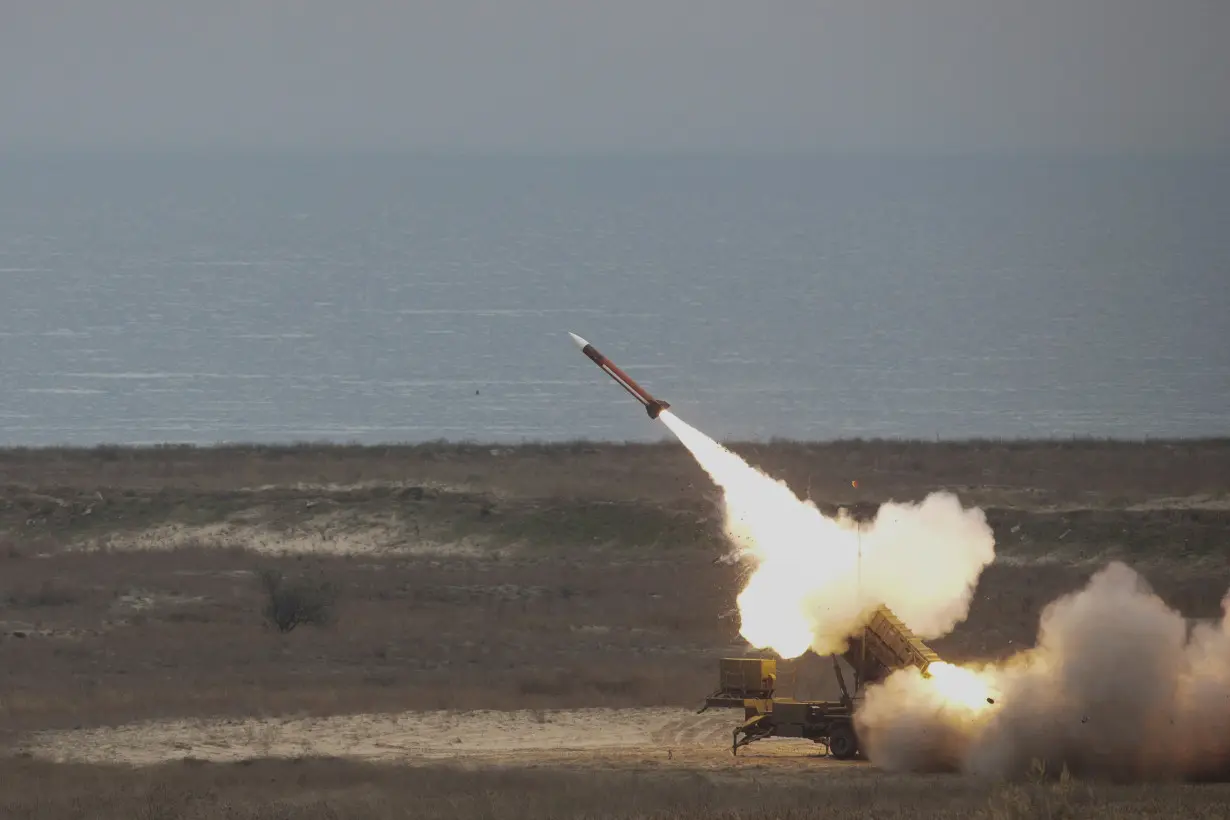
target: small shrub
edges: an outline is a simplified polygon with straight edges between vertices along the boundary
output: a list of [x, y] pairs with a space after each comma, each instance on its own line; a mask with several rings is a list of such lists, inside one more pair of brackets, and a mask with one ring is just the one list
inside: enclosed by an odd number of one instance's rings
[[335, 610], [336, 592], [333, 586], [327, 583], [314, 583], [303, 580], [288, 580], [281, 573], [274, 570], [264, 570], [258, 575], [266, 594], [264, 613], [266, 619], [282, 633], [288, 633], [301, 624], [324, 626], [332, 624]]

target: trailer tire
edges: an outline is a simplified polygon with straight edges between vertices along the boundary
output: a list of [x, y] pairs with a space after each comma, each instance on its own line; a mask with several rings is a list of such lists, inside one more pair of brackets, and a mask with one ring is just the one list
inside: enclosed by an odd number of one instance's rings
[[839, 760], [851, 760], [858, 754], [858, 740], [851, 724], [843, 723], [837, 723], [831, 728], [828, 740], [828, 747], [832, 756]]

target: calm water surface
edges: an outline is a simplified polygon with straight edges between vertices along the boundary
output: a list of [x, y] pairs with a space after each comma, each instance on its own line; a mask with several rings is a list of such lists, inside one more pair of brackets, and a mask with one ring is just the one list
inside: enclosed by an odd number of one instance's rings
[[1023, 160], [598, 160], [206, 157], [9, 159], [0, 162], [0, 445], [313, 440], [343, 441], [657, 439], [665, 432], [570, 345], [569, 329], [586, 337], [700, 429], [720, 437], [1192, 436], [1230, 433], [1230, 162]]

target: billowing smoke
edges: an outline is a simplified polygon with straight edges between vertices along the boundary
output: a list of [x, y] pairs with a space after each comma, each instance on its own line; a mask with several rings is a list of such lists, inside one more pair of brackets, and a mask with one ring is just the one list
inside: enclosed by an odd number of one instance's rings
[[981, 509], [964, 509], [955, 495], [936, 493], [917, 504], [884, 504], [871, 524], [860, 527], [851, 519], [826, 517], [809, 501], [801, 501], [784, 483], [771, 478], [667, 411], [659, 417], [690, 451], [724, 493], [724, 528], [737, 554], [754, 568], [738, 599], [743, 637], [756, 648], [771, 648], [784, 658], [798, 657], [810, 648], [821, 654], [844, 651], [847, 639], [874, 608], [883, 603], [924, 639], [944, 635], [966, 616], [974, 587], [983, 568], [994, 559], [994, 537]]
[[1052, 602], [1041, 615], [1036, 647], [995, 666], [964, 671], [995, 701], [977, 697], [951, 698], [915, 670], [896, 671], [879, 686], [870, 687], [855, 721], [865, 749], [877, 765], [896, 770], [949, 770], [996, 777], [1018, 775], [1042, 763], [1053, 774], [1065, 767], [1074, 775], [1133, 780], [1230, 776], [1230, 596], [1222, 603], [1227, 613], [1219, 624], [1197, 626], [1189, 633], [1184, 617], [1166, 606], [1132, 569], [1116, 561], [1097, 573], [1084, 589]]
[[[994, 777], [1018, 775], [1041, 765], [1046, 772], [1121, 779], [1230, 778], [1230, 593], [1222, 622], [1188, 628], [1185, 619], [1152, 593], [1143, 579], [1123, 563], [1110, 563], [1081, 590], [1052, 602], [1042, 613], [1035, 647], [1001, 663], [976, 667], [933, 663], [926, 678], [915, 668], [899, 670], [869, 689], [855, 719], [863, 748], [877, 765], [894, 770], [951, 771]], [[860, 528], [847, 518], [833, 518], [666, 411], [660, 416], [723, 491], [726, 533], [753, 571], [738, 599], [742, 635], [757, 648], [770, 648], [789, 659], [812, 649], [821, 654], [839, 652], [875, 605], [886, 604], [923, 639], [942, 636], [965, 617], [979, 574], [994, 558], [994, 537], [980, 509], [963, 509], [955, 496], [937, 492], [918, 504], [884, 504], [871, 524]]]

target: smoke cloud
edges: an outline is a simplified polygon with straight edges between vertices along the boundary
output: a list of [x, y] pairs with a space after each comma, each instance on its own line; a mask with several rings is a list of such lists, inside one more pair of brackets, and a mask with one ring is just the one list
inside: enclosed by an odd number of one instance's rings
[[1066, 767], [1073, 775], [1124, 780], [1230, 777], [1230, 595], [1223, 603], [1225, 617], [1216, 625], [1199, 625], [1189, 632], [1185, 619], [1156, 596], [1136, 571], [1115, 561], [1093, 576], [1084, 589], [1053, 601], [1041, 615], [1036, 646], [1001, 664], [971, 670], [994, 695], [995, 704], [951, 701], [915, 670], [899, 670], [878, 686], [870, 687], [855, 722], [865, 749], [876, 764], [893, 770], [946, 770], [993, 777], [1018, 776], [1041, 762], [1052, 774]]
[[[1190, 628], [1181, 614], [1166, 606], [1133, 569], [1115, 561], [1093, 576], [1085, 588], [1053, 601], [1041, 614], [1035, 647], [1000, 663], [981, 666], [932, 665], [926, 678], [915, 668], [901, 669], [869, 688], [854, 718], [863, 750], [880, 767], [902, 771], [951, 771], [987, 777], [1019, 776], [1041, 764], [1046, 772], [1124, 780], [1230, 778], [1230, 592], [1223, 602], [1223, 620]], [[954, 495], [936, 492], [917, 504], [884, 504], [871, 524], [860, 528], [846, 517], [833, 518], [668, 412], [660, 416], [723, 491], [725, 529], [737, 557], [751, 564], [750, 578], [738, 597], [742, 636], [757, 648], [770, 648], [789, 659], [812, 649], [821, 654], [840, 652], [873, 608], [884, 603], [924, 640], [942, 636], [965, 617], [978, 576], [994, 558], [994, 537], [980, 509], [964, 509]]]
[[885, 603], [923, 639], [943, 636], [965, 617], [980, 573], [994, 558], [994, 537], [981, 509], [964, 509], [953, 494], [937, 493], [916, 504], [883, 504], [872, 524], [861, 526], [847, 517], [828, 518], [809, 501], [800, 500], [787, 485], [748, 465], [742, 458], [667, 412], [659, 417], [680, 439], [723, 492], [725, 529], [736, 555], [754, 568], [738, 599], [743, 637], [756, 648], [771, 648], [784, 658], [798, 657], [810, 648], [821, 655], [845, 650], [847, 641], [875, 607]]

